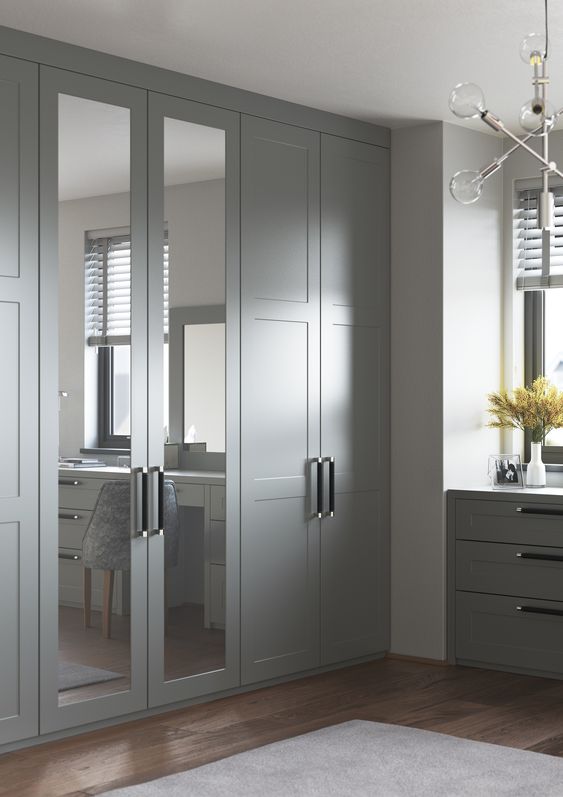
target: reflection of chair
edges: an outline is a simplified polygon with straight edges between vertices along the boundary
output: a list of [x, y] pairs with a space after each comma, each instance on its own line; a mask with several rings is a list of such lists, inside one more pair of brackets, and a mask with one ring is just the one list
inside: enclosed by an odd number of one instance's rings
[[[103, 483], [88, 526], [83, 539], [84, 593], [84, 625], [89, 628], [91, 620], [91, 569], [100, 569], [104, 571], [102, 618], [102, 635], [106, 638], [110, 638], [111, 630], [112, 602], [115, 571], [129, 571], [131, 566], [130, 495], [130, 483], [124, 480], [111, 480]], [[166, 480], [164, 484], [165, 569], [177, 565], [178, 555], [178, 531], [179, 527], [177, 499], [174, 482]]]

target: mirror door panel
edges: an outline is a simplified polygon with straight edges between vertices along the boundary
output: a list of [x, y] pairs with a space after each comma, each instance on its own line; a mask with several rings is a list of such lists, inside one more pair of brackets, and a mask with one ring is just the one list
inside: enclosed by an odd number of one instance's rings
[[158, 705], [234, 687], [238, 682], [238, 550], [239, 528], [238, 513], [239, 277], [238, 211], [239, 195], [239, 119], [237, 114], [156, 94], [149, 94], [149, 418], [149, 461], [153, 475], [151, 493], [156, 504], [162, 502], [162, 535], [154, 532], [149, 541], [149, 704]]
[[147, 416], [146, 93], [115, 84], [44, 67], [41, 82], [41, 267], [42, 289], [41, 346], [43, 418], [41, 433], [42, 702], [41, 731], [48, 732], [138, 710], [146, 707], [146, 588], [147, 540], [139, 534], [143, 521], [137, 517], [137, 496], [142, 484], [139, 473], [147, 463]]

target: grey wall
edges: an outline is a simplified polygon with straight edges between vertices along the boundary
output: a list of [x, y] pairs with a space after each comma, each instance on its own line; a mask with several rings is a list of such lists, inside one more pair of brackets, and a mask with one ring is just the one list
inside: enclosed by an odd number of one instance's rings
[[478, 209], [458, 207], [448, 194], [449, 172], [482, 166], [500, 151], [501, 142], [490, 136], [439, 122], [392, 131], [391, 252], [391, 401], [391, 650], [395, 653], [433, 659], [445, 659], [445, 590], [446, 572], [444, 488], [452, 485], [467, 486], [485, 483], [487, 455], [498, 446], [494, 434], [482, 427], [486, 392], [496, 386], [495, 376], [500, 378], [501, 278], [500, 226], [501, 193], [498, 179]]

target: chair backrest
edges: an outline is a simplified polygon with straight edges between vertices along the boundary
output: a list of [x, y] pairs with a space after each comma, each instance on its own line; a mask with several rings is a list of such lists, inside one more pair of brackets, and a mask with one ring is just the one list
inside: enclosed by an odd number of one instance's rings
[[129, 570], [131, 561], [130, 502], [130, 484], [128, 480], [109, 480], [102, 484], [92, 515], [83, 540], [83, 563], [85, 567], [106, 570]]
[[[83, 563], [85, 567], [106, 570], [129, 570], [131, 565], [130, 496], [130, 484], [128, 480], [107, 480], [102, 486], [83, 540]], [[179, 518], [175, 482], [165, 479], [164, 492], [165, 568], [174, 567], [178, 561], [179, 537]]]

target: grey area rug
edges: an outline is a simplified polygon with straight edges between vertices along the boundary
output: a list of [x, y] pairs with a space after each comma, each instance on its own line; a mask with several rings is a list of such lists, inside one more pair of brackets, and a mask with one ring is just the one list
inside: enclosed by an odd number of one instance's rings
[[59, 692], [66, 691], [73, 689], [107, 681], [115, 680], [124, 677], [117, 673], [109, 670], [92, 667], [70, 662], [59, 661], [58, 684], [58, 688]]
[[233, 756], [192, 770], [139, 785], [104, 793], [113, 797], [325, 797], [374, 797], [498, 797], [504, 795], [515, 797], [563, 797], [563, 759], [411, 728], [363, 721], [351, 721]]

